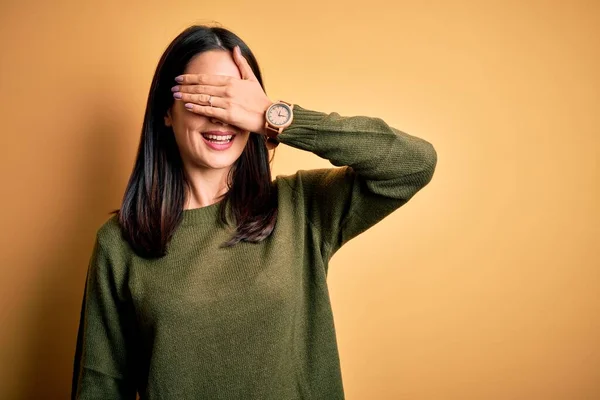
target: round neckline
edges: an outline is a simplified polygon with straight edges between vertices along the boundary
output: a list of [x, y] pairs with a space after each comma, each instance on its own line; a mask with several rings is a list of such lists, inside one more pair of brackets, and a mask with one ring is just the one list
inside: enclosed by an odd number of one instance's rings
[[226, 199], [222, 199], [217, 202], [210, 205], [191, 209], [183, 209], [183, 218], [182, 223], [186, 223], [184, 224], [203, 222], [205, 223], [214, 221], [214, 217], [218, 214], [219, 207]]
[[[191, 209], [183, 209], [182, 225], [188, 225], [210, 223], [215, 223], [215, 222], [219, 216], [220, 205], [228, 199], [224, 198], [210, 205]], [[275, 186], [278, 185], [278, 180], [279, 176], [277, 176], [271, 180], [271, 185]], [[231, 211], [231, 206], [227, 205], [228, 209], [227, 210], [228, 217], [230, 217]]]

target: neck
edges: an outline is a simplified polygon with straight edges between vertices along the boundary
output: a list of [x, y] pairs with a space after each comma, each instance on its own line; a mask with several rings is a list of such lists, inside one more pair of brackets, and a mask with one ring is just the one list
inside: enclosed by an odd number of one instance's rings
[[186, 189], [186, 201], [183, 209], [192, 209], [204, 207], [211, 205], [221, 200], [221, 196], [228, 192], [227, 181], [227, 176], [232, 166], [220, 169], [216, 169], [204, 168], [185, 171], [189, 186]]

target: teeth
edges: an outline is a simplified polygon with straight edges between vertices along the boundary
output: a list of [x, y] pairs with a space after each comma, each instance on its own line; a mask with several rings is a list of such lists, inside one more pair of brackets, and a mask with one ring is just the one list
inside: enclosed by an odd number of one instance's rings
[[229, 141], [234, 136], [230, 135], [225, 136], [209, 135], [203, 135], [205, 138], [220, 141]]

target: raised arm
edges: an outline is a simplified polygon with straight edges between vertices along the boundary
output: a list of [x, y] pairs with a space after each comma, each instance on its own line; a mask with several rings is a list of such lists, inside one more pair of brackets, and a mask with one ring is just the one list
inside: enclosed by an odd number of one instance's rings
[[309, 170], [300, 170], [290, 182], [294, 189], [303, 193], [306, 212], [315, 229], [320, 232], [325, 251], [324, 257], [327, 261], [342, 245], [366, 230], [404, 204], [431, 181], [437, 162], [437, 154], [433, 146], [425, 140], [408, 134], [391, 127], [380, 118], [361, 116], [344, 117], [336, 113], [326, 113], [309, 110], [295, 104], [293, 123], [276, 137], [279, 142], [311, 152], [330, 161], [336, 168]]

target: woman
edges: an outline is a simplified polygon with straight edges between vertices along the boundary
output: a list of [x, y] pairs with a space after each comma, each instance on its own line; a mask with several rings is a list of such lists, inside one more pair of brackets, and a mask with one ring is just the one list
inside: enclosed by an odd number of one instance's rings
[[[333, 319], [326, 281], [329, 260], [340, 247], [400, 207], [431, 180], [438, 159], [432, 144], [391, 127], [381, 119], [361, 116], [343, 117], [271, 100], [264, 92], [260, 70], [251, 51], [237, 35], [220, 27], [192, 26], [175, 38], [161, 58], [151, 86], [136, 162], [120, 208], [98, 231], [87, 274], [73, 373], [73, 398], [135, 399], [137, 391], [142, 399], [344, 399], [344, 395]], [[305, 170], [271, 180], [268, 151], [281, 143], [327, 158], [336, 168]]]

